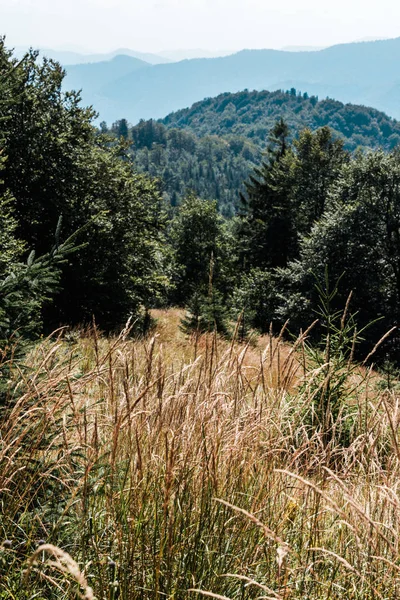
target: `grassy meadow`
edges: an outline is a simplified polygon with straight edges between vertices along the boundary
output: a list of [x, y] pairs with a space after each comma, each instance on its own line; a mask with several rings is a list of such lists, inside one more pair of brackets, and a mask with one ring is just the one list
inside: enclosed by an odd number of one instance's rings
[[[210, 334], [188, 338], [179, 330], [180, 310], [153, 311], [158, 324], [148, 338], [133, 341], [126, 331], [116, 338], [105, 338], [93, 328], [82, 333], [60, 331], [32, 348], [23, 365], [15, 363], [2, 383], [7, 400], [0, 424], [0, 598], [24, 600], [81, 598], [103, 600], [214, 598], [329, 599], [387, 599], [400, 597], [400, 450], [399, 446], [400, 402], [395, 386], [380, 379], [371, 369], [335, 363], [315, 365], [305, 347], [306, 333], [290, 346], [278, 336], [265, 336], [248, 345], [227, 341]], [[325, 427], [316, 407], [321, 398], [327, 399], [326, 415], [334, 393], [341, 406]]]

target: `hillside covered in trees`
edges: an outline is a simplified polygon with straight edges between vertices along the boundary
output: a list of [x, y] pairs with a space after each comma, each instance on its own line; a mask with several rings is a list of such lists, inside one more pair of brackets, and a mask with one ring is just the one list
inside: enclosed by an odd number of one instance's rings
[[[379, 335], [397, 324], [400, 317], [400, 237], [399, 152], [394, 146], [399, 125], [376, 111], [308, 98], [293, 93], [226, 95], [165, 119], [167, 124], [145, 121], [130, 130], [123, 120], [114, 125], [114, 137], [93, 127], [93, 112], [81, 106], [79, 93], [62, 91], [63, 69], [55, 62], [38, 63], [35, 52], [18, 61], [1, 45], [2, 89], [0, 132], [2, 148], [2, 256], [1, 339], [12, 341], [15, 335], [32, 338], [59, 325], [85, 325], [94, 319], [107, 331], [118, 329], [130, 318], [140, 332], [149, 327], [148, 309], [155, 306], [186, 305], [189, 311], [184, 327], [216, 328], [228, 336], [232, 323], [242, 314], [244, 330], [265, 330], [271, 322], [278, 328], [288, 319], [294, 332], [309, 325], [319, 304], [315, 283], [324, 280], [326, 268], [332, 285], [341, 278], [336, 300], [338, 309], [352, 293], [352, 305], [360, 328], [379, 317], [379, 321], [364, 335], [366, 347]], [[169, 203], [160, 192], [160, 183], [148, 176], [153, 174], [186, 177], [188, 165], [209, 196], [205, 199], [193, 193]], [[215, 172], [223, 173], [236, 193], [243, 185], [238, 216], [228, 203], [220, 211], [213, 186], [222, 185]], [[352, 155], [346, 146], [360, 139], [385, 148]], [[259, 111], [260, 129], [258, 140], [268, 140], [263, 149], [252, 142], [258, 124], [246, 121], [245, 111], [254, 116]], [[306, 124], [334, 123], [337, 127], [301, 128], [296, 107], [304, 111]], [[216, 130], [248, 132], [248, 136], [211, 135]], [[196, 124], [210, 134], [198, 139], [189, 128]], [[393, 337], [386, 351], [394, 357], [400, 350]], [[138, 174], [138, 165], [147, 157], [149, 174]], [[287, 103], [288, 122], [275, 118]], [[347, 140], [338, 134], [339, 122], [348, 135]]]
[[[244, 192], [243, 183], [262, 159], [262, 152], [267, 148], [269, 131], [280, 117], [284, 118], [289, 127], [289, 139], [293, 139], [306, 127], [313, 131], [328, 125], [334, 137], [343, 141], [346, 150], [381, 148], [388, 151], [396, 147], [400, 141], [400, 124], [383, 113], [372, 108], [342, 103], [331, 99], [319, 100], [306, 94], [299, 94], [294, 89], [287, 92], [252, 92], [246, 91], [233, 94], [228, 93], [196, 103], [190, 108], [173, 113], [160, 121], [143, 121], [130, 129], [125, 119], [118, 121], [110, 128], [113, 134], [127, 139], [135, 166], [141, 171], [160, 178], [167, 199], [174, 205], [190, 190], [202, 197], [216, 199], [222, 213], [231, 217], [238, 209], [240, 192]], [[103, 131], [107, 130], [103, 123]]]
[[[375, 110], [286, 93], [244, 93], [211, 99], [159, 121], [142, 122], [130, 129], [123, 119], [101, 133], [92, 125], [93, 111], [82, 107], [78, 93], [62, 91], [63, 69], [55, 62], [38, 63], [36, 53], [27, 54], [20, 62], [1, 45], [2, 89], [0, 136], [2, 147], [2, 305], [2, 340], [12, 339], [15, 334], [31, 337], [64, 323], [76, 326], [96, 320], [108, 332], [122, 326], [130, 317], [141, 332], [149, 326], [148, 309], [153, 306], [189, 306], [188, 328], [199, 318], [228, 335], [230, 323], [243, 314], [247, 329], [265, 330], [272, 321], [279, 328], [288, 318], [294, 331], [308, 325], [318, 304], [314, 279], [323, 280], [326, 267], [332, 284], [342, 277], [337, 296], [338, 306], [346, 302], [347, 294], [353, 293], [352, 304], [360, 326], [382, 316], [365, 337], [371, 341], [400, 319], [399, 154], [396, 146], [400, 125]], [[393, 339], [387, 351], [395, 355], [399, 350]], [[364, 152], [353, 154], [349, 151], [362, 143]], [[163, 198], [160, 187], [169, 191]], [[148, 176], [162, 176], [161, 182]]]

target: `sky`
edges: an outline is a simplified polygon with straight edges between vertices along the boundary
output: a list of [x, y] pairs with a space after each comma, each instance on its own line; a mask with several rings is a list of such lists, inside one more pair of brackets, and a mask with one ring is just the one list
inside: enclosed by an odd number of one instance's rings
[[177, 49], [239, 50], [245, 48], [279, 48], [291, 45], [299, 46], [325, 46], [368, 38], [383, 38], [400, 37], [400, 2], [395, 0], [306, 0], [20, 0], [0, 0], [0, 35], [6, 35], [8, 47], [23, 46], [96, 52], [106, 52], [122, 47], [149, 52]]

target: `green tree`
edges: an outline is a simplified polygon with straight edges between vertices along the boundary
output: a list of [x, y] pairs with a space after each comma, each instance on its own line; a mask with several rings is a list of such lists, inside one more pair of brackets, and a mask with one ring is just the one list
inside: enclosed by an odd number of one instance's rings
[[314, 222], [318, 221], [328, 207], [330, 193], [339, 176], [342, 166], [348, 161], [349, 155], [344, 149], [342, 140], [334, 140], [332, 132], [328, 127], [324, 127], [313, 133], [308, 128], [301, 131], [298, 138], [293, 141], [294, 156], [291, 167], [291, 192], [292, 200], [296, 208], [296, 230], [302, 234], [308, 234]]
[[283, 267], [297, 254], [297, 233], [295, 227], [295, 214], [291, 202], [288, 186], [290, 182], [290, 165], [292, 158], [292, 152], [288, 144], [288, 138], [289, 132], [286, 124], [281, 118], [270, 132], [270, 144], [268, 148], [266, 159], [246, 184], [246, 196], [242, 196], [244, 211], [243, 221], [238, 233], [241, 253], [242, 263], [246, 270], [255, 267], [264, 269], [269, 268]]
[[241, 330], [255, 329], [262, 332], [268, 331], [270, 324], [274, 320], [277, 304], [277, 296], [275, 278], [272, 272], [254, 268], [248, 273], [243, 274], [238, 285], [234, 288], [231, 301], [231, 309], [235, 322], [239, 317], [241, 320]]
[[0, 44], [0, 78], [6, 79], [11, 101], [6, 105], [0, 104], [0, 135], [4, 140], [4, 153], [8, 158], [3, 174], [5, 185], [15, 197], [19, 236], [40, 253], [44, 252], [50, 247], [60, 214], [63, 214], [65, 227], [70, 226], [71, 233], [76, 227], [72, 221], [79, 210], [79, 191], [82, 180], [82, 169], [78, 168], [94, 141], [94, 132], [91, 122], [94, 112], [80, 107], [79, 93], [62, 93], [63, 72], [59, 64], [45, 59], [39, 63], [37, 52], [30, 52], [18, 63], [5, 48], [3, 40]]
[[94, 314], [102, 328], [111, 329], [122, 326], [129, 317], [137, 318], [145, 307], [159, 302], [168, 287], [168, 269], [166, 265], [168, 254], [164, 236], [165, 218], [162, 199], [159, 193], [157, 183], [144, 176], [134, 172], [128, 160], [121, 160], [120, 148], [116, 147], [104, 151], [103, 147], [93, 147], [88, 162], [88, 171], [81, 187], [81, 204], [79, 224], [89, 223], [85, 234], [86, 248], [75, 256], [73, 266], [65, 270], [63, 281], [65, 292], [55, 305], [49, 308], [48, 318], [53, 327], [60, 322], [76, 322], [78, 315], [81, 322], [90, 322]]
[[215, 331], [227, 338], [230, 334], [228, 311], [222, 295], [216, 290], [210, 289], [208, 293], [203, 293], [195, 292], [189, 300], [186, 306], [186, 312], [181, 321], [181, 328], [186, 334], [213, 332]]
[[73, 268], [64, 269], [62, 284], [64, 291], [45, 312], [46, 326], [52, 328], [61, 323], [80, 324], [91, 320], [94, 314], [101, 327], [112, 329], [121, 325], [131, 316], [136, 317], [143, 307], [155, 301], [166, 282], [162, 232], [164, 220], [161, 197], [154, 182], [134, 171], [127, 158], [123, 145], [99, 135], [91, 122], [95, 112], [80, 106], [79, 93], [62, 91], [64, 73], [59, 64], [45, 59], [40, 63], [36, 52], [30, 52], [18, 63], [5, 48], [3, 39], [0, 43], [0, 80], [7, 80], [7, 94], [0, 103], [0, 139], [4, 139], [4, 151], [8, 158], [3, 173], [5, 185], [15, 199], [15, 217], [18, 224], [17, 235], [40, 256], [46, 253], [53, 243], [53, 233], [62, 214], [65, 238], [86, 225], [84, 236], [86, 247], [75, 255]]
[[46, 304], [51, 302], [54, 295], [60, 288], [61, 270], [66, 261], [68, 255], [76, 251], [75, 234], [62, 243], [57, 242], [58, 235], [56, 235], [56, 242], [50, 252], [37, 258], [32, 250], [26, 262], [13, 260], [8, 266], [7, 271], [0, 279], [0, 338], [1, 358], [3, 362], [9, 354], [14, 355], [17, 343], [19, 343], [18, 354], [23, 349], [26, 339], [34, 339], [42, 331], [42, 321], [43, 309]]
[[12, 198], [7, 192], [2, 196], [0, 196], [0, 277], [7, 276], [15, 263], [20, 260], [24, 250], [24, 244], [16, 236], [17, 223], [14, 216], [14, 203]]
[[[334, 281], [341, 277], [340, 285], [334, 300], [333, 310], [339, 310], [345, 305], [348, 294], [353, 291], [352, 306], [359, 329], [379, 319], [364, 335], [367, 344], [359, 344], [362, 352], [393, 326], [398, 326], [400, 319], [400, 156], [398, 151], [386, 156], [382, 151], [358, 156], [343, 168], [333, 194], [331, 206], [313, 227], [309, 235], [302, 240], [299, 260], [291, 262], [287, 268], [278, 272], [281, 289], [281, 302], [280, 315], [283, 320], [290, 317], [294, 329], [305, 326], [311, 322], [318, 300], [314, 285], [315, 277], [322, 279], [325, 268], [328, 268], [330, 281]], [[394, 357], [399, 350], [397, 339], [395, 335], [385, 347]]]
[[129, 129], [127, 120], [124, 118], [113, 123], [111, 130], [118, 138], [128, 139], [129, 133]]
[[231, 262], [228, 253], [228, 235], [222, 218], [218, 213], [216, 201], [204, 201], [190, 194], [179, 207], [171, 224], [170, 238], [176, 261], [175, 289], [172, 300], [179, 305], [184, 305], [195, 292], [207, 293], [210, 274], [210, 261], [213, 261], [213, 285], [215, 289], [223, 290], [230, 273]]

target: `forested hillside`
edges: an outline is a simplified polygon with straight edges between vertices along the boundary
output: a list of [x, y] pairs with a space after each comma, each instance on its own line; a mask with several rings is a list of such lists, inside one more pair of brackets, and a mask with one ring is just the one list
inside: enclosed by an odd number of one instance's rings
[[167, 198], [174, 206], [189, 191], [193, 191], [201, 197], [217, 199], [221, 213], [232, 216], [239, 207], [239, 194], [244, 191], [243, 183], [262, 158], [262, 154], [268, 143], [268, 135], [276, 120], [283, 116], [289, 127], [289, 138], [294, 139], [305, 126], [313, 131], [324, 126], [329, 126], [334, 137], [342, 140], [346, 149], [352, 151], [363, 148], [391, 150], [400, 143], [400, 124], [383, 113], [372, 108], [341, 103], [330, 99], [322, 100], [292, 91], [285, 92], [252, 92], [246, 91], [233, 94], [228, 93], [196, 103], [192, 107], [171, 114], [159, 122], [153, 120], [142, 122], [128, 130], [127, 122], [122, 120], [114, 124], [110, 131], [115, 135], [124, 137], [129, 141], [134, 164], [138, 169], [160, 179]]
[[227, 93], [195, 103], [192, 107], [174, 112], [160, 121], [169, 128], [180, 128], [190, 130], [199, 136], [210, 135], [235, 135], [249, 138], [262, 148], [266, 146], [269, 131], [277, 119], [283, 117], [287, 123], [293, 137], [304, 127], [314, 130], [323, 126], [329, 126], [336, 136], [343, 138], [346, 149], [353, 150], [359, 147], [393, 149], [400, 141], [400, 124], [386, 114], [371, 107], [344, 103], [331, 99], [321, 99], [293, 89], [285, 92], [249, 91], [239, 92], [235, 94]]
[[[383, 317], [365, 337], [367, 345], [400, 318], [400, 300], [398, 196], [399, 153], [395, 145], [399, 137], [399, 125], [378, 111], [300, 96], [294, 92], [226, 94], [167, 117], [164, 122], [148, 121], [129, 129], [126, 119], [115, 123], [110, 134], [103, 123], [101, 134], [92, 124], [94, 112], [81, 106], [79, 93], [63, 91], [63, 71], [56, 62], [38, 62], [36, 53], [29, 53], [20, 63], [1, 45], [2, 93], [0, 133], [2, 148], [2, 339], [11, 339], [15, 331], [29, 338], [61, 324], [88, 324], [94, 317], [105, 330], [117, 329], [130, 317], [142, 332], [149, 326], [148, 308], [171, 304], [189, 307], [188, 330], [201, 317], [206, 328], [215, 327], [228, 336], [232, 322], [243, 312], [247, 329], [264, 330], [271, 321], [280, 327], [288, 318], [294, 331], [308, 325], [318, 304], [312, 272], [320, 281], [327, 266], [332, 285], [343, 276], [337, 295], [338, 306], [346, 302], [347, 293], [353, 291], [353, 303], [360, 326], [379, 316]], [[383, 149], [353, 154], [349, 151], [360, 144]], [[397, 342], [386, 350], [394, 355], [399, 351]], [[163, 177], [158, 182], [147, 175]]]

